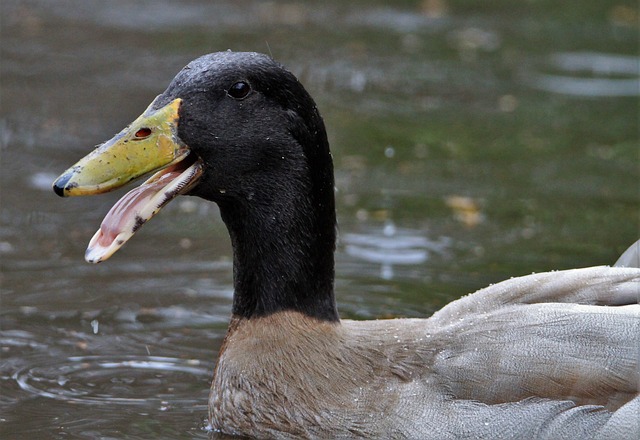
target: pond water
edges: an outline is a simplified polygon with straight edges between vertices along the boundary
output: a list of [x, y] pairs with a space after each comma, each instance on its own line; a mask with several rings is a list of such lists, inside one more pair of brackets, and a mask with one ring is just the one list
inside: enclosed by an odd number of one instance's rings
[[1, 289], [0, 330], [0, 437], [10, 439], [55, 438], [206, 438], [214, 435], [204, 430], [208, 389], [216, 355], [226, 330], [232, 298], [231, 248], [216, 206], [186, 196], [172, 203], [110, 261], [94, 267], [83, 262], [84, 249], [100, 221], [122, 192], [89, 198], [59, 199], [50, 188], [54, 178], [91, 149], [137, 117], [188, 61], [204, 53], [229, 49], [268, 52], [296, 73], [317, 101], [327, 125], [335, 161], [340, 240], [337, 253], [336, 290], [341, 316], [358, 319], [428, 316], [449, 301], [496, 281], [533, 272], [612, 263], [638, 235], [639, 190], [638, 105], [638, 4], [632, 1], [469, 1], [457, 0], [320, 2], [240, 1], [2, 1], [0, 148], [2, 156], [0, 224]]

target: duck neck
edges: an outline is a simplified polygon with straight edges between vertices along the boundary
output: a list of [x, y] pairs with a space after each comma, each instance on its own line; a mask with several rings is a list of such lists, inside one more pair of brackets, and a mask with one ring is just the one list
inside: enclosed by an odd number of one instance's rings
[[221, 214], [230, 234], [234, 255], [234, 286], [233, 315], [244, 318], [265, 317], [281, 311], [296, 311], [319, 320], [335, 322], [339, 321], [333, 289], [336, 224], [332, 166], [328, 172], [321, 173], [320, 178], [315, 180], [313, 175], [301, 183], [300, 176], [288, 183], [272, 179], [268, 182], [278, 182], [278, 186], [255, 189], [252, 198], [241, 203], [220, 204]]

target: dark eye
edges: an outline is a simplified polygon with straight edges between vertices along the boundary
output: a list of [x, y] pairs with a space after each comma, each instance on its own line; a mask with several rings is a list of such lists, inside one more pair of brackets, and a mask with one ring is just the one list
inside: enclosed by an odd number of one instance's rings
[[229, 96], [235, 99], [243, 99], [248, 96], [251, 90], [251, 86], [246, 82], [240, 81], [235, 83], [231, 86], [227, 92]]

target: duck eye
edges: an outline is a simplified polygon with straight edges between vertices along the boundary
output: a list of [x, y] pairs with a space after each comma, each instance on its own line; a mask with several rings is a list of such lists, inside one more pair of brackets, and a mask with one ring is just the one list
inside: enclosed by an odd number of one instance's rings
[[246, 82], [240, 81], [233, 84], [227, 91], [228, 95], [235, 99], [243, 99], [248, 96], [251, 90], [251, 86]]
[[151, 135], [152, 131], [150, 128], [144, 127], [140, 129], [134, 134], [134, 140], [140, 140], [146, 138]]

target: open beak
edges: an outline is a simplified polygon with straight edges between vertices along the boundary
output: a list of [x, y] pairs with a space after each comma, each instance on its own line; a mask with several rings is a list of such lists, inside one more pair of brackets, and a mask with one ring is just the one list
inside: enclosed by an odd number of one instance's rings
[[110, 140], [99, 146], [60, 176], [53, 184], [54, 191], [61, 197], [98, 194], [116, 189], [150, 172], [155, 173], [140, 186], [130, 191], [112, 207], [89, 244], [85, 257], [88, 262], [97, 263], [106, 260], [131, 238], [138, 229], [172, 199], [187, 192], [196, 185], [202, 173], [202, 162], [194, 156], [177, 135], [181, 99], [176, 99], [163, 107], [154, 111], [153, 102], [140, 117]]

